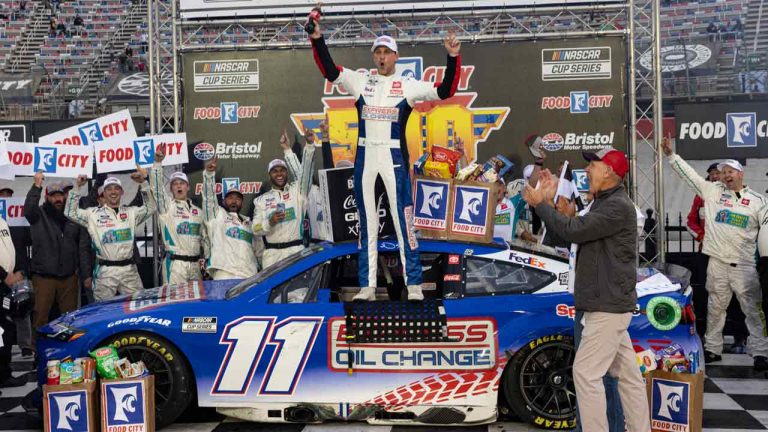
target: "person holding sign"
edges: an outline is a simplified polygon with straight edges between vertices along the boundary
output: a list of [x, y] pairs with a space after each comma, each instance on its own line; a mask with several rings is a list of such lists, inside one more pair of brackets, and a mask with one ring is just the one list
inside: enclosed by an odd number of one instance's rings
[[242, 279], [250, 277], [256, 274], [258, 270], [254, 241], [250, 218], [240, 214], [243, 206], [243, 195], [239, 189], [233, 188], [223, 191], [223, 207], [217, 202], [215, 175], [218, 159], [214, 158], [207, 164], [203, 173], [203, 218], [210, 245], [210, 254], [207, 265], [208, 272], [214, 280], [227, 279]]
[[332, 59], [321, 32], [319, 8], [314, 8], [306, 28], [310, 35], [314, 57], [320, 71], [327, 80], [342, 86], [355, 98], [358, 112], [358, 142], [355, 159], [354, 188], [360, 223], [359, 281], [362, 291], [353, 299], [370, 301], [375, 300], [375, 289], [377, 285], [378, 230], [379, 226], [375, 185], [377, 177], [382, 177], [390, 203], [390, 210], [400, 248], [409, 300], [424, 300], [421, 290], [422, 272], [413, 222], [413, 201], [409, 176], [409, 160], [405, 133], [407, 121], [416, 102], [446, 99], [454, 95], [460, 78], [461, 62], [459, 54], [461, 44], [452, 31], [443, 41], [448, 55], [444, 80], [440, 84], [420, 81], [395, 73], [399, 53], [396, 41], [388, 36], [380, 36], [375, 40], [371, 49], [378, 74], [365, 74], [337, 66]]
[[[304, 145], [302, 163], [292, 151], [287, 132], [285, 130], [280, 139], [280, 144], [284, 151], [285, 160], [275, 159], [268, 164], [268, 172], [273, 189], [254, 199], [253, 235], [263, 236], [265, 250], [262, 259], [263, 267], [266, 268], [275, 263], [303, 250], [303, 220], [307, 204], [307, 199], [313, 173], [314, 145]], [[288, 178], [289, 173], [295, 180], [289, 183]]]
[[165, 157], [164, 151], [157, 151], [154, 158], [154, 162], [150, 176], [150, 198], [155, 201], [155, 207], [157, 208], [159, 225], [166, 254], [162, 267], [163, 281], [168, 284], [176, 284], [192, 280], [198, 280], [202, 278], [199, 261], [203, 236], [203, 225], [202, 210], [196, 206], [187, 198], [189, 190], [189, 181], [186, 175], [180, 171], [171, 173], [169, 187], [171, 195], [163, 188], [164, 184], [162, 161]]
[[75, 187], [69, 193], [64, 214], [71, 220], [85, 227], [90, 235], [96, 252], [97, 263], [94, 272], [93, 292], [96, 302], [114, 297], [117, 292], [121, 294], [130, 294], [143, 290], [143, 285], [133, 258], [134, 237], [137, 226], [146, 221], [156, 209], [154, 200], [149, 199], [149, 186], [146, 180], [147, 176], [145, 169], [138, 169], [130, 178], [139, 185], [144, 204], [139, 207], [123, 206], [121, 202], [124, 192], [120, 180], [115, 177], [110, 177], [105, 180], [103, 193], [104, 205], [86, 209], [77, 208], [80, 195], [79, 189], [88, 182], [86, 176], [80, 174]]

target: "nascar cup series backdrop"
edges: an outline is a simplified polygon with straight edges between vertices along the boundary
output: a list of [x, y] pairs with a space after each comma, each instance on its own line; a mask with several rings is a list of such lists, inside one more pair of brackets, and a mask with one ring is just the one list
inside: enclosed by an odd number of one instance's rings
[[[580, 152], [609, 145], [626, 150], [624, 79], [625, 48], [622, 38], [604, 37], [563, 41], [463, 44], [461, 77], [456, 95], [447, 101], [418, 103], [411, 115], [406, 131], [411, 163], [434, 144], [451, 147], [458, 136], [464, 140], [469, 159], [483, 161], [499, 152], [516, 162], [515, 175], [520, 177], [523, 166], [533, 161], [522, 143], [529, 134], [538, 134], [545, 139], [551, 165], [568, 158], [577, 167], [584, 166]], [[335, 162], [354, 159], [357, 137], [357, 116], [353, 100], [344, 89], [327, 82], [320, 74], [309, 49], [188, 53], [183, 58], [184, 90], [184, 126], [190, 141], [190, 169], [196, 193], [200, 192], [200, 170], [205, 160], [219, 156], [219, 178], [237, 179], [243, 192], [253, 196], [268, 187], [266, 167], [271, 158], [283, 157], [278, 138], [285, 127], [293, 136], [308, 128], [317, 129], [321, 120], [328, 115]], [[445, 70], [446, 54], [442, 44], [416, 45], [401, 43], [397, 73], [432, 82], [441, 81]], [[352, 69], [369, 70], [373, 68], [370, 49], [366, 47], [342, 48], [330, 46], [336, 64]]]

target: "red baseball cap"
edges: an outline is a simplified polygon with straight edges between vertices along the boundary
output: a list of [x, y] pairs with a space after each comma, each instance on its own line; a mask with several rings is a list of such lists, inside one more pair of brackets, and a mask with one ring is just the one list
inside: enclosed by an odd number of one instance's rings
[[628, 161], [625, 154], [615, 149], [611, 146], [608, 146], [597, 152], [583, 152], [584, 159], [588, 161], [601, 161], [608, 165], [619, 177], [624, 178], [629, 169]]

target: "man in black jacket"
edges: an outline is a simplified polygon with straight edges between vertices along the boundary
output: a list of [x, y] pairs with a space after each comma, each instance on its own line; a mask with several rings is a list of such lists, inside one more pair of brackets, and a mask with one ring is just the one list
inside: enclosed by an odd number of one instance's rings
[[24, 211], [25, 216], [30, 223], [33, 249], [31, 269], [34, 295], [33, 330], [47, 324], [50, 311], [56, 300], [61, 314], [77, 309], [79, 296], [78, 271], [87, 289], [92, 286], [91, 271], [87, 257], [91, 246], [85, 230], [65, 217], [63, 212], [66, 199], [65, 191], [66, 185], [61, 183], [54, 183], [47, 185], [44, 205], [39, 205], [44, 179], [42, 172], [35, 174], [33, 185], [27, 195]]
[[586, 214], [572, 218], [558, 213], [552, 206], [557, 187], [557, 179], [546, 170], [540, 175], [541, 187], [537, 189], [527, 185], [523, 197], [542, 219], [547, 227], [565, 240], [578, 245], [575, 264], [574, 298], [576, 310], [584, 313], [582, 337], [574, 361], [573, 372], [578, 404], [583, 430], [591, 432], [608, 431], [605, 390], [603, 378], [607, 373], [616, 378], [628, 428], [634, 432], [650, 432], [648, 405], [645, 389], [627, 329], [637, 302], [636, 279], [638, 237], [635, 207], [623, 188], [622, 180], [628, 170], [628, 163], [624, 154], [608, 146], [596, 153], [585, 153], [584, 157], [590, 162], [586, 170], [594, 201]]

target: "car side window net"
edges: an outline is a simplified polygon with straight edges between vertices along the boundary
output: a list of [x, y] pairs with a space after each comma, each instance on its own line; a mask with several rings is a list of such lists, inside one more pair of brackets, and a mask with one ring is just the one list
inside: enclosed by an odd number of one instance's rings
[[511, 263], [478, 257], [466, 257], [465, 296], [509, 294], [524, 294], [534, 292], [550, 284], [556, 279], [555, 275], [547, 271]]

